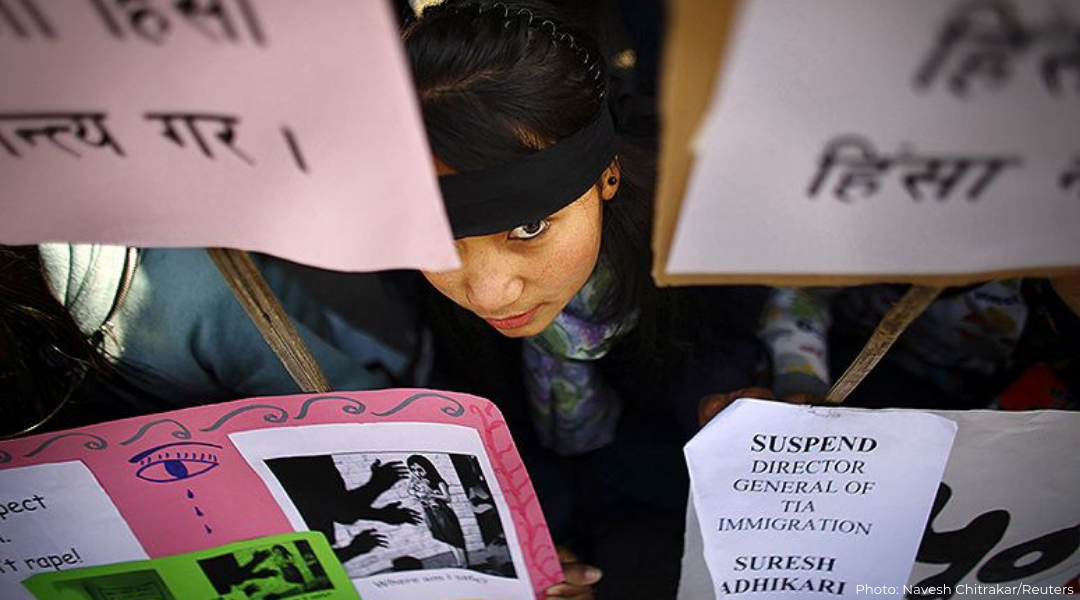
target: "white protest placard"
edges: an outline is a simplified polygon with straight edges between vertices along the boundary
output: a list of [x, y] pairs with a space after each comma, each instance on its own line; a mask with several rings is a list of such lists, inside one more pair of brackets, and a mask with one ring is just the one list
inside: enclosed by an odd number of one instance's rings
[[[939, 600], [961, 597], [981, 600], [999, 598], [1065, 598], [1080, 591], [1080, 488], [1076, 472], [1076, 456], [1080, 455], [1080, 439], [1074, 434], [1080, 427], [1080, 413], [1061, 411], [930, 411], [955, 422], [959, 427], [905, 592], [909, 597]], [[714, 600], [715, 595], [703, 555], [702, 531], [699, 527], [697, 511], [692, 502], [687, 514], [686, 542], [678, 600]]]
[[933, 413], [957, 422], [959, 430], [909, 583], [913, 590], [924, 591], [918, 597], [944, 600], [955, 597], [971, 598], [1062, 597], [1080, 593], [1080, 482], [1076, 461], [1080, 453], [1080, 412], [1047, 410], [1018, 412], [988, 411], [937, 411]]
[[912, 281], [937, 277], [971, 281], [994, 274], [1048, 271], [1080, 265], [1080, 249], [1075, 233], [1080, 225], [1080, 72], [1075, 41], [1080, 32], [1080, 3], [1049, 0], [898, 2], [887, 0], [829, 0], [795, 3], [779, 0], [742, 0], [717, 81], [709, 115], [696, 140], [697, 155], [664, 271], [682, 283], [694, 283], [694, 276], [723, 275], [726, 281], [750, 281], [788, 276], [790, 282], [851, 281]]
[[704, 555], [717, 596], [736, 595], [748, 598], [778, 598], [817, 595], [852, 597], [869, 593], [897, 599], [906, 583], [957, 427], [948, 419], [917, 412], [887, 412], [787, 405], [782, 403], [742, 399], [723, 411], [686, 446], [692, 496], [704, 544]]
[[49, 241], [92, 242], [147, 246], [218, 246], [265, 252], [318, 267], [355, 271], [397, 268], [450, 269], [458, 264], [397, 29], [386, 2], [326, 0], [214, 0], [207, 2], [96, 0], [2, 0], [0, 8], [0, 210], [0, 244], [22, 244]]
[[148, 558], [146, 554], [108, 496], [82, 462], [73, 461], [0, 470], [0, 598], [11, 600], [28, 599], [33, 597], [21, 584], [22, 580], [39, 573]]

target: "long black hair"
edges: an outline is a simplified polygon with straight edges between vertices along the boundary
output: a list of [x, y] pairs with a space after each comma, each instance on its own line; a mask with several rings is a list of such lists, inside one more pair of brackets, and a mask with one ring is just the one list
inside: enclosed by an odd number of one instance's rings
[[408, 457], [406, 461], [407, 466], [411, 467], [415, 465], [421, 467], [425, 473], [424, 478], [427, 484], [433, 489], [437, 489], [440, 484], [445, 484], [446, 482], [441, 476], [435, 466], [427, 457], [417, 454], [413, 454]]
[[40, 430], [46, 423], [51, 427], [70, 424], [69, 420], [52, 418], [68, 405], [77, 401], [81, 384], [88, 378], [108, 372], [111, 368], [97, 345], [81, 331], [63, 306], [52, 296], [41, 274], [39, 255], [35, 246], [0, 246], [0, 389], [4, 393], [0, 403], [0, 437]]

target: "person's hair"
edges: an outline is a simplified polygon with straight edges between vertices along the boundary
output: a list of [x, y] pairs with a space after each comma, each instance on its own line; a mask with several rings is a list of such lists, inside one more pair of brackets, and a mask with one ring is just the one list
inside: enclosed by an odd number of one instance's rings
[[4, 389], [4, 398], [0, 405], [1, 437], [38, 429], [69, 403], [87, 374], [108, 372], [108, 363], [96, 345], [82, 333], [67, 311], [50, 293], [41, 274], [39, 257], [35, 247], [0, 246], [0, 389]]
[[104, 330], [86, 336], [65, 307], [53, 296], [42, 273], [41, 256], [36, 246], [0, 246], [0, 388], [5, 392], [0, 401], [0, 438], [74, 427], [145, 413], [150, 405], [166, 411], [170, 405], [151, 391], [149, 371], [139, 366], [126, 364], [105, 351]]
[[433, 464], [429, 459], [421, 455], [414, 454], [409, 456], [406, 461], [407, 466], [411, 467], [415, 465], [419, 466], [425, 471], [424, 479], [431, 488], [436, 488], [441, 484], [446, 483]]

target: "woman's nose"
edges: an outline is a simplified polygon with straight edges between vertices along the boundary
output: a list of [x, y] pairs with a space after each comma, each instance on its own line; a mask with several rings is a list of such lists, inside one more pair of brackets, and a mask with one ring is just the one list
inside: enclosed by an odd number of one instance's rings
[[481, 257], [475, 255], [468, 257], [466, 268], [466, 291], [467, 297], [475, 312], [486, 318], [500, 318], [507, 317], [529, 308], [516, 305], [523, 291], [523, 281], [511, 263], [495, 254]]

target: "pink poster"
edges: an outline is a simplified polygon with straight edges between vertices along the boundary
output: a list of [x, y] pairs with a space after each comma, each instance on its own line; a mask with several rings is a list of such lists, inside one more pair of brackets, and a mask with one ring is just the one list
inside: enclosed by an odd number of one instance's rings
[[0, 244], [23, 244], [47, 241], [92, 242], [144, 246], [217, 246], [264, 252], [319, 267], [348, 271], [400, 268], [448, 269], [457, 262], [398, 33], [387, 2], [336, 0], [211, 0], [199, 2], [103, 0], [0, 0], [0, 213]]
[[[0, 598], [31, 598], [18, 582], [37, 573], [150, 557], [154, 558], [216, 547], [231, 542], [308, 529], [324, 533], [363, 599], [421, 598], [542, 598], [544, 589], [561, 579], [560, 567], [536, 497], [501, 413], [488, 401], [468, 395], [415, 389], [391, 390], [257, 398], [113, 422], [0, 443]], [[108, 558], [94, 558], [108, 548]]]

